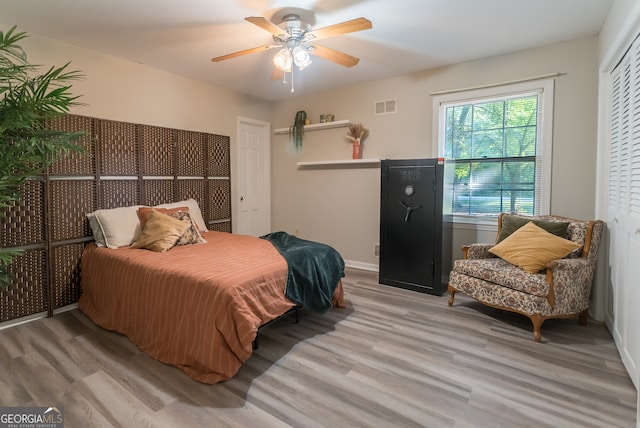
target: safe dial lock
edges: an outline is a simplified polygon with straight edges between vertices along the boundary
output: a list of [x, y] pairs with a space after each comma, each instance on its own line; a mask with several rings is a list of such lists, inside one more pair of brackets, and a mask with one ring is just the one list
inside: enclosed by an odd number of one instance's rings
[[414, 194], [415, 190], [413, 185], [407, 185], [404, 190], [405, 195], [410, 196]]

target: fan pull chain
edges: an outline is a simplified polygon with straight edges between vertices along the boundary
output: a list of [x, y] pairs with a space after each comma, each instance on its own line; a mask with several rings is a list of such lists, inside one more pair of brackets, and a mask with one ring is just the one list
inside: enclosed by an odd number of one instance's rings
[[292, 63], [291, 70], [291, 93], [294, 93], [294, 68], [295, 68]]

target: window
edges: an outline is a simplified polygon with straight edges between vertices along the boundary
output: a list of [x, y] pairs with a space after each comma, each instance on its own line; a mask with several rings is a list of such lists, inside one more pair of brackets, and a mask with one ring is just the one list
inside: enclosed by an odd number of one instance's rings
[[438, 156], [447, 159], [451, 172], [446, 184], [451, 212], [460, 221], [467, 219], [492, 218], [502, 212], [518, 213], [532, 215], [549, 213], [550, 200], [551, 142], [553, 94], [553, 80], [549, 79], [438, 95], [434, 96], [434, 111], [437, 128]]

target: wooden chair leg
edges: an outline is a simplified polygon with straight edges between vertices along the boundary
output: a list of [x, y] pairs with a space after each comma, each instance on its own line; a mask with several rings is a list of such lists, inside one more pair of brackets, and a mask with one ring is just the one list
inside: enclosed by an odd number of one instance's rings
[[533, 332], [534, 340], [537, 342], [541, 342], [542, 338], [541, 331], [541, 327], [545, 319], [544, 317], [538, 314], [537, 314], [529, 316], [530, 320], [531, 319], [533, 326]]
[[448, 306], [452, 306], [454, 301], [456, 290], [450, 285], [448, 285], [448, 291], [450, 295], [450, 297], [448, 301]]
[[579, 324], [582, 326], [586, 326], [587, 322], [587, 318], [588, 312], [587, 310], [583, 311], [579, 314]]

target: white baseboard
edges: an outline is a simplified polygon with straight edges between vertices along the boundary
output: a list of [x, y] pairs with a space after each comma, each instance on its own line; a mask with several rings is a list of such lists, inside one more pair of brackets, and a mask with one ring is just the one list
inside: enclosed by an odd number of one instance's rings
[[32, 321], [43, 318], [47, 317], [47, 311], [38, 313], [19, 318], [7, 321], [0, 323], [0, 330], [12, 327]]
[[75, 309], [79, 307], [77, 302], [55, 309], [54, 310], [54, 315], [57, 314], [71, 310]]
[[[47, 317], [47, 311], [38, 313], [19, 318], [14, 319], [3, 322], [0, 323], [0, 330], [16, 326], [18, 325]], [[54, 315], [71, 310], [78, 308], [78, 303], [75, 303], [54, 309]]]
[[379, 270], [379, 265], [377, 264], [368, 263], [356, 261], [349, 260], [345, 260], [345, 263], [346, 267], [376, 272], [380, 271]]

